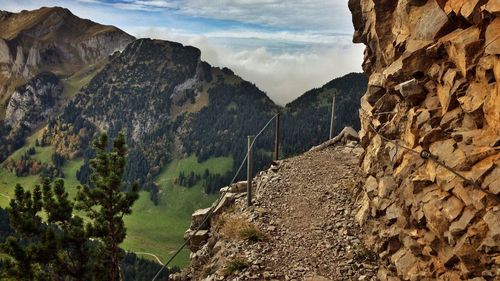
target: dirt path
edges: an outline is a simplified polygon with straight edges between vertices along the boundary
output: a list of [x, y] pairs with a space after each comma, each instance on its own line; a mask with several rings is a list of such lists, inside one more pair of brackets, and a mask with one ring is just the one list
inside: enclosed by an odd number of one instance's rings
[[250, 216], [268, 238], [262, 242], [248, 245], [247, 255], [259, 268], [255, 273], [249, 272], [248, 277], [268, 279], [294, 280], [369, 280], [373, 278], [376, 267], [369, 254], [362, 245], [360, 236], [363, 232], [354, 219], [354, 199], [351, 193], [356, 183], [356, 175], [359, 149], [337, 147], [309, 153], [285, 160], [277, 167], [260, 176], [255, 206]]
[[164, 265], [162, 261], [159, 258], [159, 257], [154, 254], [146, 252], [135, 252], [135, 254], [140, 255], [147, 255], [153, 257], [160, 265]]
[[4, 193], [0, 192], [0, 196], [4, 197], [9, 200], [11, 200], [11, 197], [8, 195]]

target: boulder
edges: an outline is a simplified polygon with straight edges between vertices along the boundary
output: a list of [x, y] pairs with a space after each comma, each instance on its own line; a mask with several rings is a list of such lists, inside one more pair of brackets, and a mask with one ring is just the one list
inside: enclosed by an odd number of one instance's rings
[[389, 196], [393, 190], [397, 188], [396, 182], [395, 182], [393, 177], [389, 176], [381, 178], [378, 184], [378, 196], [382, 198], [385, 198]]
[[207, 230], [199, 230], [199, 231], [195, 233], [195, 230], [188, 229], [184, 234], [184, 238], [185, 240], [190, 239], [188, 244], [187, 245], [191, 252], [196, 252], [205, 244], [208, 239], [209, 235], [209, 231]]
[[456, 197], [455, 196], [451, 196], [451, 197], [447, 199], [443, 206], [443, 212], [446, 218], [451, 222], [460, 215], [463, 209], [464, 205], [462, 201]]
[[495, 240], [500, 242], [500, 210], [497, 206], [495, 210], [491, 210], [486, 213], [483, 217], [483, 220], [487, 223], [489, 231], [489, 236]]
[[360, 208], [357, 212], [355, 216], [356, 221], [361, 225], [363, 225], [366, 221], [368, 217], [370, 210], [370, 199], [367, 194], [368, 193], [364, 193], [362, 198], [360, 202], [358, 203], [361, 207]]
[[[212, 208], [206, 208], [204, 209], [199, 209], [194, 212], [191, 217], [191, 224], [190, 229], [196, 229], [200, 226], [207, 215], [211, 209]], [[209, 220], [207, 220], [203, 225], [201, 229], [205, 230], [208, 229], [209, 225]]]
[[452, 223], [451, 224], [449, 228], [449, 232], [454, 236], [456, 237], [460, 235], [465, 231], [466, 231], [470, 223], [474, 218], [476, 216], [477, 212], [474, 208], [468, 207], [466, 207], [463, 211], [463, 212], [460, 218], [456, 221]]
[[232, 186], [231, 184], [229, 191], [233, 193], [242, 193], [247, 191], [247, 181], [240, 181], [236, 183], [235, 182]]

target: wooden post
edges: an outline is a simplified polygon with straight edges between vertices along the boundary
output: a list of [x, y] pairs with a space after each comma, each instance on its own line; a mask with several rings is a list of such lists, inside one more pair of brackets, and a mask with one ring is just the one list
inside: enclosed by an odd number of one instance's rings
[[335, 92], [333, 95], [332, 102], [331, 119], [330, 130], [329, 139], [332, 139], [333, 137], [334, 130], [335, 116], [335, 94], [336, 96]]
[[280, 160], [279, 159], [280, 140], [280, 112], [277, 112], [276, 118], [275, 129], [275, 138], [274, 157], [274, 161]]
[[251, 206], [252, 204], [252, 190], [253, 170], [253, 149], [252, 145], [254, 138], [254, 136], [248, 136], [248, 149], [247, 154], [248, 152], [247, 163], [247, 206]]

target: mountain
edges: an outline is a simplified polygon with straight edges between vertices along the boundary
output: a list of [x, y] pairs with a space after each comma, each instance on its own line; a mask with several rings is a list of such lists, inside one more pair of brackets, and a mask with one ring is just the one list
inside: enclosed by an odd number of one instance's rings
[[0, 80], [3, 86], [0, 90], [3, 104], [8, 100], [10, 90], [43, 71], [49, 71], [59, 75], [67, 76], [75, 72], [84, 66], [95, 63], [117, 50], [121, 50], [135, 38], [112, 26], [105, 26], [75, 16], [67, 9], [58, 7], [52, 8], [43, 7], [37, 10], [29, 11], [23, 11], [19, 13], [0, 12], [0, 67]]
[[[200, 60], [200, 51], [196, 48], [172, 42], [146, 39], [139, 39], [127, 46], [123, 52], [113, 56], [105, 67], [75, 97], [65, 108], [59, 117], [50, 121], [44, 135], [42, 143], [54, 146], [58, 154], [70, 159], [81, 156], [87, 159], [91, 156], [90, 143], [96, 132], [107, 132], [112, 138], [122, 131], [126, 135], [130, 149], [126, 178], [130, 181], [137, 180], [142, 184], [149, 186], [164, 166], [173, 159], [196, 154], [200, 163], [212, 157], [229, 156], [240, 162], [244, 156], [247, 135], [254, 133], [271, 117], [276, 106], [267, 96], [254, 85], [241, 79], [228, 69], [215, 68]], [[271, 135], [267, 134], [263, 139], [268, 145], [267, 149], [271, 150]], [[86, 168], [84, 168], [80, 180], [85, 181]]]
[[[36, 64], [22, 62], [22, 71], [11, 61], [1, 64], [2, 74], [9, 79], [0, 81], [0, 86], [8, 97], [0, 124], [0, 187], [6, 195], [12, 196], [14, 184], [19, 182], [29, 187], [38, 182], [40, 175], [65, 178], [70, 194], [75, 194], [77, 184], [88, 182], [90, 171], [88, 160], [93, 157], [91, 142], [98, 133], [107, 132], [111, 138], [122, 132], [126, 135], [129, 152], [125, 176], [127, 182], [138, 181], [144, 190], [132, 215], [126, 219], [128, 237], [123, 246], [127, 250], [161, 255], [177, 247], [193, 210], [207, 206], [214, 200], [216, 192], [230, 181], [246, 153], [248, 135], [255, 135], [278, 110], [282, 110], [282, 148], [284, 155], [297, 154], [310, 148], [328, 137], [331, 95], [337, 94], [337, 130], [347, 124], [357, 127], [355, 109], [366, 84], [366, 77], [360, 74], [350, 74], [308, 92], [284, 108], [275, 105], [269, 97], [252, 83], [244, 80], [229, 69], [214, 67], [200, 59], [201, 53], [197, 48], [167, 41], [146, 39], [135, 39], [116, 28], [99, 25], [76, 17], [67, 10], [60, 8], [44, 8], [19, 14], [1, 13], [2, 39], [9, 45], [8, 58], [19, 48], [23, 58], [29, 57], [29, 53], [40, 54]], [[254, 157], [254, 171], [259, 171], [271, 163], [274, 135], [272, 125], [257, 139]], [[0, 196], [0, 204], [4, 206], [9, 203]], [[34, 39], [29, 34], [40, 34]], [[238, 179], [245, 178], [243, 172]]]
[[283, 117], [282, 136], [282, 147], [284, 155], [292, 155], [306, 151], [313, 146], [328, 140], [330, 127], [332, 99], [335, 94], [335, 112], [334, 135], [340, 132], [344, 127], [350, 126], [359, 131], [360, 127], [358, 112], [361, 96], [365, 93], [368, 81], [366, 75], [362, 73], [351, 73], [344, 76], [332, 80], [320, 88], [310, 90], [305, 93], [293, 101], [286, 105]]
[[60, 7], [50, 8], [43, 7], [37, 10], [14, 13], [0, 11], [0, 130], [5, 133], [0, 137], [0, 161], [4, 160], [6, 156], [23, 144], [22, 139], [28, 135], [37, 127], [56, 114], [60, 109], [71, 97], [106, 61], [109, 55], [123, 48], [135, 38], [114, 27], [101, 25], [88, 20], [78, 18], [68, 10]]

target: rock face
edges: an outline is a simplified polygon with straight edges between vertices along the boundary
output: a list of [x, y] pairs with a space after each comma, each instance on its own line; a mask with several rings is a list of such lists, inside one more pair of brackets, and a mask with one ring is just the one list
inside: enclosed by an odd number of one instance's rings
[[33, 129], [46, 121], [48, 117], [52, 116], [61, 97], [61, 93], [63, 89], [59, 79], [53, 73], [44, 72], [34, 77], [25, 85], [20, 87], [15, 91], [10, 100], [7, 107], [5, 123], [15, 128], [21, 125]]
[[0, 11], [0, 101], [4, 102], [9, 98], [15, 88], [43, 71], [49, 71], [59, 75], [68, 76], [85, 66], [106, 58], [114, 52], [123, 50], [135, 38], [114, 27], [101, 25], [75, 16], [69, 10], [57, 7], [53, 8], [44, 7], [37, 10], [12, 13]]
[[[420, 1], [402, 0], [386, 1], [364, 0], [349, 0], [349, 7], [352, 11], [355, 30], [354, 42], [366, 44], [363, 69], [369, 76], [369, 87], [362, 99], [360, 113], [362, 127], [360, 138], [365, 150], [361, 166], [367, 177], [363, 205], [356, 218], [373, 229], [371, 246], [386, 262], [378, 273], [381, 280], [418, 280], [427, 279], [456, 280], [474, 278], [478, 280], [497, 280], [500, 276], [500, 240], [498, 236], [500, 177], [500, 49], [500, 11], [498, 1], [424, 0]], [[424, 159], [418, 154], [424, 150], [430, 151], [432, 159]], [[457, 176], [438, 162], [452, 169], [467, 179]]]

